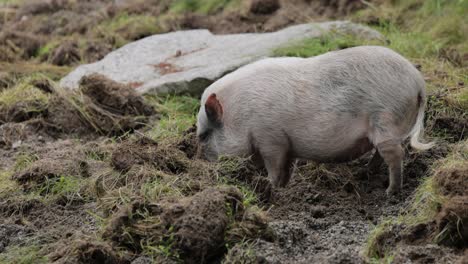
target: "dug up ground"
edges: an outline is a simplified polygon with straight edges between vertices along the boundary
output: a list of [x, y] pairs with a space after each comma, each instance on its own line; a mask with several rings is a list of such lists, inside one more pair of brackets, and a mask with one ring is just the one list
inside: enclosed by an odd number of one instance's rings
[[[465, 36], [450, 26], [458, 21], [461, 4], [445, 3], [439, 9], [429, 1], [414, 0], [396, 4], [385, 1], [371, 1], [369, 5], [343, 0], [343, 5], [323, 4], [311, 9], [310, 2], [292, 1], [311, 14], [302, 16], [286, 1], [265, 1], [257, 6], [233, 1], [198, 1], [204, 5], [190, 5], [185, 1], [178, 1], [115, 7], [104, 1], [86, 4], [70, 1], [39, 1], [33, 5], [10, 4], [7, 8], [14, 13], [1, 21], [3, 28], [0, 38], [0, 49], [4, 50], [0, 74], [0, 263], [319, 263], [465, 263], [468, 258], [468, 158], [467, 78]], [[198, 160], [194, 125], [199, 99], [188, 96], [139, 96], [130, 85], [118, 84], [99, 75], [85, 77], [77, 91], [63, 91], [55, 82], [76, 64], [94, 61], [127, 42], [152, 34], [183, 28], [207, 27], [218, 33], [235, 32], [270, 31], [291, 24], [343, 15], [375, 27], [387, 37], [386, 45], [398, 51], [420, 65], [428, 87], [425, 137], [436, 142], [436, 147], [426, 152], [407, 151], [405, 162], [405, 185], [401, 196], [389, 198], [385, 196], [387, 170], [384, 166], [370, 175], [366, 169], [368, 155], [348, 164], [318, 164], [300, 161], [290, 185], [272, 191], [264, 170], [255, 169], [248, 159], [223, 157], [216, 164]], [[351, 37], [331, 35], [290, 45], [275, 51], [276, 56], [312, 56], [329, 51], [368, 43]], [[454, 18], [445, 25], [427, 28], [436, 12]], [[419, 21], [418, 28], [409, 28], [403, 15]], [[90, 22], [99, 24], [90, 28]]]

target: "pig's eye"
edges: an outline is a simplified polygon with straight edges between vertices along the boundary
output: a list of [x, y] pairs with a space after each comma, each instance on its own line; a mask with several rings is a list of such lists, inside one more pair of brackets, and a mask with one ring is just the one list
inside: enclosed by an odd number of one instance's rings
[[210, 132], [211, 131], [206, 131], [199, 135], [199, 140], [203, 142], [205, 141], [209, 138]]

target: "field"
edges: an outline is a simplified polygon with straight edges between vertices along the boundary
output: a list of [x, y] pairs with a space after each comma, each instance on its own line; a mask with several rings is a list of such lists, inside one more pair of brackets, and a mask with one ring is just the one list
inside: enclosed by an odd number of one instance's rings
[[[92, 1], [0, 0], [0, 263], [332, 263], [466, 263], [468, 256], [468, 19], [468, 0], [287, 1], [257, 0]], [[60, 89], [58, 81], [76, 66], [97, 61], [113, 50], [150, 35], [185, 29], [206, 28], [217, 34], [274, 31], [293, 24], [337, 19], [363, 23], [385, 35], [383, 42], [368, 41], [348, 36], [332, 34], [321, 38], [292, 43], [275, 51], [276, 56], [310, 57], [334, 50], [368, 44], [388, 46], [408, 58], [424, 75], [428, 92], [424, 138], [437, 144], [429, 151], [417, 152], [408, 147], [404, 165], [405, 183], [401, 195], [386, 197], [387, 169], [384, 165], [369, 174], [366, 167], [370, 154], [347, 164], [322, 164], [300, 161], [289, 186], [272, 190], [264, 170], [256, 169], [248, 158], [223, 157], [215, 164], [197, 158], [195, 123], [200, 98], [187, 95], [138, 95], [132, 86], [114, 82], [101, 75], [92, 75], [82, 79], [78, 91]]]

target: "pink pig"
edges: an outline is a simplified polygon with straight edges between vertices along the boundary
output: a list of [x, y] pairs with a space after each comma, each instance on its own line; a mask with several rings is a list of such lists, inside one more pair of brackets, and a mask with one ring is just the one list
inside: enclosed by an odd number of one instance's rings
[[376, 153], [369, 164], [374, 167], [383, 161], [389, 166], [389, 183], [387, 194], [399, 193], [402, 183], [402, 163], [404, 156], [402, 144], [406, 138], [411, 137], [410, 144], [415, 149], [424, 150], [432, 147], [433, 143], [425, 144], [419, 142], [420, 131], [423, 130], [423, 122], [425, 103], [425, 83], [421, 74], [409, 61], [388, 48], [375, 46], [362, 46], [343, 50], [330, 52], [311, 58], [271, 58], [262, 60], [243, 67], [221, 78], [206, 89], [203, 94], [197, 124], [197, 134], [202, 152], [207, 159], [216, 160], [219, 155], [234, 155], [245, 156], [252, 155], [256, 159], [262, 161], [274, 186], [285, 186], [291, 177], [293, 164], [297, 158], [322, 162], [343, 162], [355, 159], [376, 148]]

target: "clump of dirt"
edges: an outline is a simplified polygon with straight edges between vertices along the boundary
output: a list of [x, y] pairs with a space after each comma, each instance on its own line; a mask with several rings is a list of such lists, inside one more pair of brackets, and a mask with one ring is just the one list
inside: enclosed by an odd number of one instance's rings
[[446, 196], [467, 195], [468, 193], [468, 163], [465, 162], [452, 167], [439, 169], [434, 176], [435, 182], [442, 194]]
[[154, 109], [144, 101], [143, 97], [137, 94], [135, 90], [129, 85], [121, 84], [108, 79], [102, 75], [95, 74], [81, 78], [80, 89], [77, 93], [69, 92], [56, 94], [55, 98], [51, 98], [48, 114], [45, 119], [52, 129], [66, 133], [92, 133], [118, 135], [143, 127], [149, 121], [150, 117], [156, 117]]
[[194, 125], [182, 133], [182, 138], [177, 144], [177, 148], [185, 153], [189, 159], [191, 159], [198, 158], [199, 154], [198, 142], [196, 134], [196, 126]]
[[453, 255], [453, 251], [445, 247], [441, 247], [437, 245], [429, 244], [425, 245], [407, 245], [403, 247], [399, 247], [396, 251], [392, 263], [398, 264], [409, 263], [421, 264], [432, 263], [463, 263], [461, 262], [457, 262], [463, 260], [463, 255], [461, 258], [454, 254]]
[[54, 252], [49, 255], [49, 259], [54, 263], [58, 264], [63, 263], [77, 263], [102, 264], [120, 264], [129, 263], [129, 260], [121, 256], [108, 244], [104, 242], [94, 241], [89, 240], [91, 239], [78, 239], [73, 241], [70, 245], [63, 246], [59, 248]]
[[272, 186], [269, 180], [266, 176], [267, 174], [265, 169], [255, 164], [253, 160], [250, 158], [228, 157], [226, 156], [220, 158], [217, 166], [216, 171], [220, 177], [222, 177], [229, 181], [246, 184], [252, 188], [259, 196], [260, 200], [265, 202], [270, 200], [272, 197]]
[[119, 171], [126, 172], [130, 171], [131, 168], [136, 165], [143, 165], [145, 164], [150, 165], [157, 169], [168, 173], [177, 174], [187, 172], [188, 166], [188, 161], [183, 153], [174, 149], [171, 147], [161, 146], [153, 140], [146, 137], [142, 137], [135, 140], [129, 140], [120, 144], [112, 154], [111, 163], [114, 168]]
[[101, 59], [106, 55], [113, 50], [113, 46], [108, 43], [103, 42], [98, 40], [91, 40], [86, 43], [86, 47], [84, 50], [83, 59], [88, 62], [92, 62], [97, 61]]
[[249, 11], [254, 14], [262, 14], [264, 15], [273, 13], [281, 7], [280, 2], [279, 0], [252, 0], [250, 4]]
[[34, 135], [37, 131], [36, 126], [25, 122], [21, 123], [6, 123], [0, 126], [0, 147], [15, 148], [19, 146], [22, 141], [29, 137]]
[[61, 66], [74, 64], [80, 61], [81, 59], [78, 43], [75, 41], [65, 41], [56, 48], [53, 52], [50, 59], [50, 62], [55, 65]]
[[[232, 224], [243, 219], [245, 209], [242, 204], [242, 194], [235, 188], [209, 188], [190, 197], [183, 198], [177, 201], [169, 199], [156, 203], [136, 201], [129, 206], [121, 209], [113, 218], [108, 225], [102, 237], [111, 241], [117, 246], [123, 246], [133, 251], [138, 252], [142, 250], [141, 246], [147, 243], [154, 245], [165, 245], [169, 247], [172, 256], [178, 256], [187, 263], [196, 263], [205, 262], [220, 256], [225, 252], [226, 234]], [[249, 227], [257, 232], [249, 232], [258, 236], [266, 225], [256, 227]]]
[[439, 214], [435, 217], [437, 226], [437, 234], [436, 239], [439, 244], [460, 248], [466, 248], [468, 245], [468, 195], [463, 196], [456, 196], [451, 198], [450, 200], [443, 204], [442, 209]]
[[53, 183], [65, 175], [74, 175], [82, 177], [89, 177], [88, 170], [88, 165], [85, 161], [67, 160], [54, 160], [56, 159], [45, 158], [35, 162], [28, 168], [16, 173], [11, 177], [15, 180], [23, 187], [24, 191], [39, 190], [43, 193], [48, 193], [50, 187], [53, 186]]
[[89, 177], [89, 167], [84, 158], [77, 153], [69, 153], [71, 152], [64, 153], [59, 151], [59, 153], [51, 153], [50, 157], [40, 159], [34, 162], [26, 168], [15, 173], [11, 178], [15, 180], [23, 187], [24, 191], [38, 190], [45, 194], [49, 192], [54, 183], [64, 176], [83, 177]]
[[[5, 89], [11, 86], [15, 83], [15, 79], [13, 75], [13, 74], [5, 72], [0, 72], [0, 92]], [[0, 60], [2, 60], [6, 61], [6, 59], [2, 59], [2, 57], [0, 57]], [[0, 53], [1, 54], [2, 54], [1, 52]], [[3, 55], [0, 55], [1, 56]]]
[[0, 93], [0, 124], [11, 122], [22, 122], [38, 117], [43, 116], [47, 111], [49, 96], [43, 92], [37, 89], [28, 83], [22, 83], [8, 89], [6, 89]]
[[[2, 31], [0, 34], [0, 47], [6, 54], [11, 53], [16, 54], [20, 57], [24, 59], [28, 59], [36, 55], [37, 52], [42, 44], [42, 41], [37, 37], [31, 34], [27, 33], [11, 31]], [[16, 59], [9, 55], [5, 58], [2, 58], [8, 61], [12, 61]]]
[[132, 88], [126, 85], [120, 84], [105, 77], [105, 76], [97, 74], [93, 74], [88, 76], [83, 77], [80, 82], [82, 92], [86, 95], [96, 104], [100, 106], [104, 109], [111, 110], [112, 113], [117, 113], [123, 115], [150, 115], [154, 114], [154, 109], [145, 103], [142, 97]]

